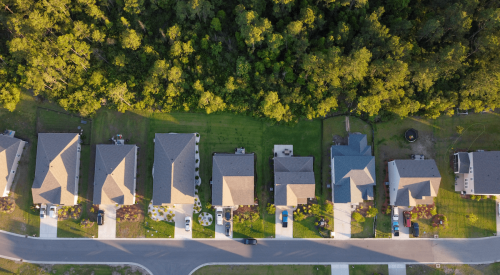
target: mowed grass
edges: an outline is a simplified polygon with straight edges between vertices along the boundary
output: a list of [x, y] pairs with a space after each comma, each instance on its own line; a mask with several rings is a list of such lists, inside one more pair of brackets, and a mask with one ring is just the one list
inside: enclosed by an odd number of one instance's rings
[[[152, 186], [152, 179], [150, 175], [152, 170], [148, 169], [148, 161], [153, 157], [148, 155], [149, 150], [148, 146], [152, 146], [152, 140], [148, 140], [149, 120], [148, 113], [129, 111], [122, 113], [106, 109], [100, 109], [97, 113], [93, 121], [92, 142], [93, 145], [100, 144], [110, 144], [109, 139], [118, 134], [122, 134], [123, 138], [129, 140], [126, 144], [134, 144], [139, 147], [137, 160], [136, 201], [144, 212], [143, 218], [147, 213], [147, 207], [150, 201], [146, 199], [146, 194], [147, 186]], [[117, 237], [125, 237], [129, 238], [140, 237], [145, 237], [146, 230], [144, 220], [136, 222], [121, 222], [117, 223]], [[95, 150], [95, 145], [92, 149]]]
[[[84, 144], [90, 144], [91, 128], [91, 121], [87, 119], [83, 119], [76, 115], [58, 111], [51, 111], [43, 109], [39, 109], [38, 112], [37, 123], [37, 127], [38, 133], [80, 133], [81, 130], [83, 130], [81, 138]], [[86, 121], [86, 124], [81, 123], [82, 120]]]
[[140, 275], [144, 274], [138, 267], [124, 266], [122, 265], [118, 266], [96, 265], [39, 265], [27, 263], [22, 263], [0, 258], [0, 275], [6, 274], [41, 275], [55, 275], [84, 274], [105, 275], [109, 274], [134, 275]]
[[319, 230], [315, 228], [317, 220], [315, 215], [308, 217], [301, 221], [294, 220], [293, 225], [293, 238], [316, 238], [329, 237], [330, 233], [333, 229], [333, 211], [327, 212], [324, 208], [324, 204], [320, 202], [320, 210], [317, 216], [322, 216], [329, 220], [329, 230], [323, 230], [323, 236], [321, 235]]
[[374, 218], [370, 218], [366, 217], [364, 222], [361, 222], [351, 221], [351, 238], [372, 238], [374, 237], [373, 226]]
[[349, 265], [349, 274], [352, 275], [356, 275], [375, 274], [385, 275], [389, 274], [388, 265]]
[[146, 217], [145, 220], [146, 238], [174, 238], [175, 230], [175, 223], [171, 222], [163, 221], [155, 221], [148, 217]]
[[279, 275], [290, 274], [313, 275], [331, 275], [331, 266], [327, 265], [326, 266], [322, 265], [214, 265], [212, 266], [206, 266], [201, 268], [194, 272], [194, 275], [210, 275], [214, 274], [225, 275], [236, 274], [245, 275], [256, 274]]
[[[454, 191], [454, 175], [450, 162], [450, 157], [455, 150], [467, 150], [472, 151], [480, 149], [487, 150], [500, 150], [500, 117], [498, 113], [486, 113], [482, 114], [472, 114], [464, 116], [441, 117], [435, 120], [428, 120], [415, 117], [376, 124], [376, 155], [378, 188], [383, 188], [382, 184], [385, 177], [384, 162], [391, 159], [408, 159], [410, 154], [424, 154], [426, 158], [435, 159], [442, 178], [439, 192], [435, 202], [438, 214], [444, 214], [448, 220], [446, 227], [436, 228], [431, 227], [429, 221], [422, 220], [421, 232], [427, 231], [429, 235], [437, 234], [441, 237], [454, 237], [459, 238], [492, 236], [496, 231], [495, 202], [491, 200], [475, 201], [462, 199], [459, 193]], [[411, 145], [405, 141], [403, 137], [405, 130], [413, 127], [419, 131], [419, 139]], [[377, 231], [390, 232], [390, 222], [384, 227], [379, 226], [383, 223], [378, 219]], [[469, 223], [467, 216], [473, 212], [479, 219], [473, 224]], [[456, 130], [457, 125], [466, 128], [460, 136]], [[380, 193], [376, 198], [381, 199]]]
[[406, 265], [406, 275], [416, 275], [425, 274], [434, 275], [457, 274], [480, 275], [496, 275], [500, 274], [500, 263], [493, 263], [495, 264], [475, 265], [445, 265], [441, 264], [439, 269], [434, 265]]

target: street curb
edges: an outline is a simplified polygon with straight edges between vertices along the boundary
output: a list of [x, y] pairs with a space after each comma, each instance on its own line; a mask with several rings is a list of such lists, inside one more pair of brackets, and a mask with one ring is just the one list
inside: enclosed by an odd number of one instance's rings
[[38, 264], [62, 265], [74, 264], [75, 265], [127, 265], [136, 266], [141, 268], [148, 272], [149, 274], [153, 275], [153, 274], [149, 269], [142, 265], [137, 263], [129, 262], [73, 262], [51, 261], [32, 261], [18, 258], [14, 258], [6, 256], [0, 255], [0, 258], [2, 258], [10, 260], [17, 262], [25, 263]]
[[[254, 238], [262, 241], [310, 241], [327, 242], [333, 241], [337, 242], [348, 241], [385, 241], [389, 240], [396, 241], [429, 241], [458, 240], [456, 241], [465, 240], [478, 240], [496, 238], [500, 238], [500, 236], [488, 236], [490, 237], [472, 238], [410, 238], [406, 239], [390, 238], [354, 238], [346, 239], [324, 238], [292, 238], [288, 239], [270, 238]], [[174, 241], [220, 241], [224, 239], [206, 238], [178, 239], [172, 238], [44, 238], [28, 236], [10, 232], [2, 230], [0, 230], [0, 233], [4, 233], [15, 236], [23, 238], [27, 238], [41, 240], [92, 240], [101, 241], [118, 240], [143, 241], [147, 240], [154, 241], [163, 241], [167, 240]], [[226, 241], [240, 241], [244, 240], [244, 238], [233, 238]]]

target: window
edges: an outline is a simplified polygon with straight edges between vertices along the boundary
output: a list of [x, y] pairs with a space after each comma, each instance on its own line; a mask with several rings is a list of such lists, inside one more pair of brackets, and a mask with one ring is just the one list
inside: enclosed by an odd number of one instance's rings
[[474, 178], [470, 178], [471, 182], [473, 179]]

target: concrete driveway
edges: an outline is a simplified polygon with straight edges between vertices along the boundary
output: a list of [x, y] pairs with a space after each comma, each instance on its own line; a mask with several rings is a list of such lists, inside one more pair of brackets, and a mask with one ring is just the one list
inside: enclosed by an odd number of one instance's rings
[[[219, 225], [215, 224], [215, 238], [218, 239], [231, 239], [233, 235], [233, 212], [231, 208], [231, 217], [230, 221], [227, 221], [225, 218], [225, 212], [227, 209], [228, 208], [224, 208], [223, 211], [223, 225]], [[226, 236], [225, 231], [225, 226], [227, 222], [230, 222], [230, 235], [228, 236]], [[216, 223], [216, 217], [214, 217], [214, 223]]]
[[409, 227], [405, 227], [404, 219], [404, 215], [403, 213], [409, 208], [405, 207], [406, 208], [399, 207], [399, 227], [400, 233], [399, 237], [393, 237], [397, 239], [406, 239], [410, 238], [410, 229]]
[[[275, 235], [277, 239], [286, 239], [293, 238], [293, 213], [294, 209], [293, 207], [283, 206], [276, 206], [275, 219], [276, 219], [275, 230]], [[288, 225], [285, 229], [282, 225], [282, 219], [279, 218], [284, 210], [288, 211]]]
[[335, 239], [351, 239], [351, 203], [334, 203], [334, 225]]
[[99, 209], [104, 211], [104, 224], [99, 226], [98, 224], [98, 238], [107, 239], [112, 239], [116, 238], [116, 211], [117, 209], [115, 205], [99, 205]]
[[55, 218], [50, 217], [49, 214], [50, 210], [49, 209], [49, 205], [47, 205], [47, 213], [43, 219], [40, 219], [40, 238], [57, 238], [57, 213]]
[[190, 222], [193, 223], [193, 213], [194, 203], [192, 204], [176, 204], [174, 210], [175, 215], [174, 219], [175, 225], [175, 229], [174, 238], [179, 239], [192, 239], [192, 227], [190, 231], [186, 231], [185, 228], [185, 217], [191, 217], [192, 221]]

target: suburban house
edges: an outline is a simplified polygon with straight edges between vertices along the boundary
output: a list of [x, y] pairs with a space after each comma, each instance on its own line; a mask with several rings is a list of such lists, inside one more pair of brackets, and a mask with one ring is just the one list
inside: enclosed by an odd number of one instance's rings
[[213, 158], [212, 183], [212, 205], [219, 207], [229, 207], [241, 205], [255, 205], [254, 194], [254, 154], [245, 154], [243, 147], [242, 149], [237, 149], [236, 154], [214, 153]]
[[367, 136], [362, 134], [349, 134], [348, 139], [348, 145], [335, 145], [331, 147], [331, 181], [333, 186], [332, 191], [332, 195], [334, 203], [349, 203], [357, 205], [365, 200], [373, 200], [374, 196], [374, 186], [376, 185], [375, 168], [375, 159], [372, 155], [371, 146], [367, 146]]
[[454, 154], [454, 173], [456, 174], [455, 183], [455, 191], [461, 192], [462, 194], [479, 195], [500, 195], [500, 151], [478, 151], [476, 152], [460, 152]]
[[96, 146], [96, 155], [94, 181], [94, 189], [93, 204], [102, 205], [131, 205], [135, 204], [136, 184], [137, 160], [137, 151], [138, 147], [135, 145], [125, 144], [122, 139], [114, 140], [116, 144], [101, 144]]
[[32, 187], [33, 201], [34, 204], [77, 205], [81, 145], [80, 144], [80, 135], [76, 133], [39, 133], [38, 137], [35, 176], [34, 182]]
[[307, 198], [315, 198], [315, 180], [313, 166], [313, 157], [293, 157], [293, 145], [274, 145], [274, 181], [275, 203], [276, 206], [296, 206], [299, 204], [307, 204]]
[[14, 137], [15, 132], [10, 130], [6, 130], [3, 134], [0, 134], [0, 193], [2, 197], [8, 197], [17, 169], [24, 147], [26, 143], [25, 141], [18, 139]]
[[195, 134], [156, 133], [154, 141], [155, 143], [153, 173], [153, 205], [194, 204], [195, 182], [195, 162], [196, 156], [195, 151], [196, 141]]
[[422, 159], [416, 160], [409, 159], [407, 160], [394, 160], [388, 162], [390, 197], [390, 205], [397, 206], [415, 206], [419, 204], [433, 204], [433, 198], [437, 196], [441, 180], [441, 177], [435, 161], [431, 159], [426, 160]]

